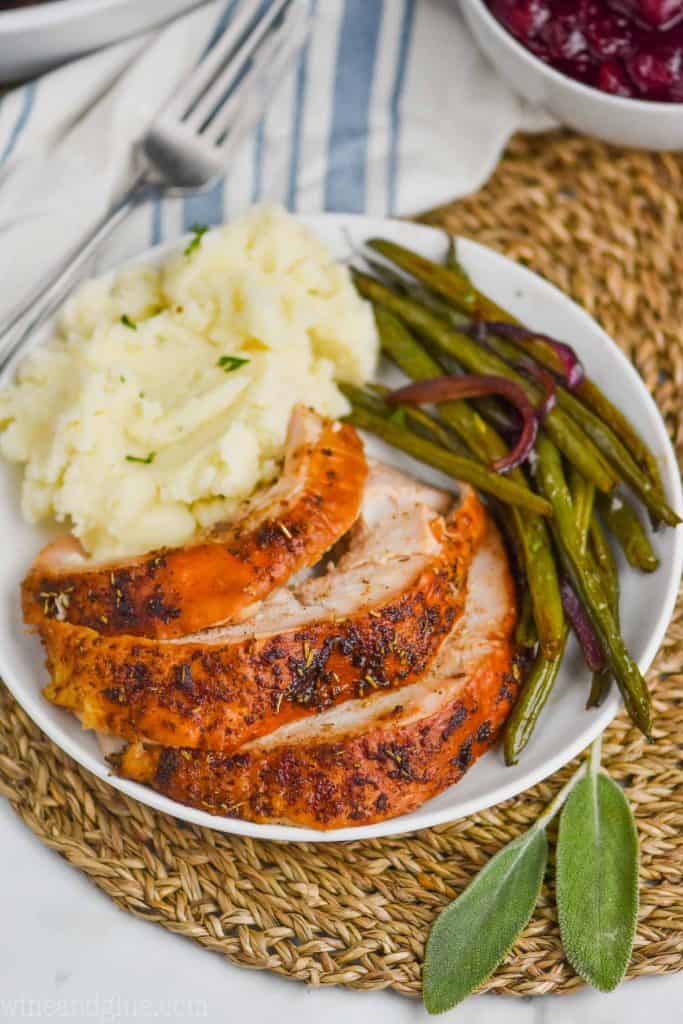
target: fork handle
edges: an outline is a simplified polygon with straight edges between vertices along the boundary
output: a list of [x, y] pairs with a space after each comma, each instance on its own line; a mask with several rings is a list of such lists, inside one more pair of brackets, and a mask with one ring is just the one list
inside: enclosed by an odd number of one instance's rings
[[[102, 243], [136, 206], [146, 199], [159, 194], [159, 188], [139, 175], [125, 193], [108, 208], [51, 270], [46, 273], [0, 322], [0, 371], [4, 368], [15, 353], [22, 348], [30, 336], [58, 307], [74, 284], [84, 265]], [[28, 313], [32, 314], [29, 320], [22, 323]], [[21, 330], [14, 330], [21, 324]]]

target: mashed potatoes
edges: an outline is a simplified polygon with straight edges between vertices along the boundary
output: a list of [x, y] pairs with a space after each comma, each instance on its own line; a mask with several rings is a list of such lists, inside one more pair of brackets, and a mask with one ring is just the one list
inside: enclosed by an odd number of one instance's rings
[[335, 378], [359, 382], [372, 375], [378, 352], [372, 311], [355, 293], [346, 268], [335, 263], [317, 237], [280, 208], [258, 208], [237, 222], [204, 235], [161, 268], [139, 267], [122, 272], [113, 283], [95, 280], [82, 287], [67, 306], [57, 336], [22, 363], [15, 383], [0, 393], [0, 451], [7, 459], [25, 464], [22, 497], [23, 515], [33, 523], [51, 517], [67, 524], [96, 559], [132, 555], [160, 546], [182, 544], [197, 528], [229, 515], [239, 501], [277, 473], [292, 406], [300, 401], [333, 418], [347, 412], [347, 403], [335, 384]]

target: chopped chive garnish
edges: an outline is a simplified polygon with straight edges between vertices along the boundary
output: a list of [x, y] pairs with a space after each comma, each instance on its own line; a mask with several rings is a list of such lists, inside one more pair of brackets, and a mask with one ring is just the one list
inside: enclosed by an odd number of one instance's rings
[[128, 328], [132, 330], [137, 330], [137, 326], [127, 314], [123, 314], [120, 319], [122, 324]]
[[225, 355], [219, 358], [217, 362], [217, 366], [223, 369], [227, 374], [250, 362], [250, 359], [233, 356]]
[[209, 230], [208, 226], [195, 224], [191, 229], [194, 237], [190, 241], [186, 247], [184, 253], [187, 256], [191, 255], [200, 246], [203, 235]]
[[151, 452], [145, 457], [139, 457], [131, 455], [126, 455], [125, 457], [127, 462], [138, 463], [148, 465], [152, 463], [156, 455], [156, 452]]

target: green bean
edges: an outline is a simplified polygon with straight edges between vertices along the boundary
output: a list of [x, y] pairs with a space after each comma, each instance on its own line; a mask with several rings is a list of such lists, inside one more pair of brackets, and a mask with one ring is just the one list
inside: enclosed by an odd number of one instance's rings
[[357, 389], [345, 384], [340, 386], [352, 404], [352, 412], [345, 418], [354, 425], [378, 436], [389, 444], [438, 469], [455, 479], [461, 480], [482, 491], [493, 495], [505, 503], [518, 506], [538, 515], [550, 515], [550, 504], [541, 497], [489, 469], [472, 459], [454, 454], [411, 432], [399, 424], [370, 411], [357, 398]]
[[646, 473], [657, 492], [664, 498], [665, 491], [657, 458], [640, 436], [627, 417], [621, 412], [589, 377], [584, 377], [575, 389], [575, 394], [603, 421], [610, 424], [615, 434], [620, 437], [642, 470]]
[[537, 631], [533, 614], [533, 609], [530, 592], [528, 588], [523, 591], [521, 602], [521, 608], [515, 630], [515, 647], [530, 649], [536, 645], [538, 638]]
[[[421, 409], [413, 406], [403, 405], [394, 407], [389, 416], [393, 422], [403, 423], [414, 432], [440, 446], [459, 455], [468, 456], [470, 451], [447, 426]], [[382, 399], [391, 392], [390, 388], [372, 383], [370, 390]], [[386, 406], [383, 413], [386, 414]]]
[[512, 322], [513, 318], [503, 309], [476, 289], [461, 268], [457, 270], [437, 264], [395, 243], [382, 239], [370, 239], [367, 245], [432, 289], [468, 314], [483, 319]]
[[[527, 745], [555, 683], [563, 658], [569, 633], [569, 626], [565, 622], [559, 651], [552, 657], [547, 657], [541, 649], [530, 669], [512, 713], [505, 726], [503, 743], [505, 760], [508, 765], [516, 763], [521, 753]], [[594, 487], [572, 467], [570, 474], [573, 511], [580, 544], [585, 549], [593, 507]]]
[[404, 274], [383, 262], [364, 256], [364, 261], [376, 277], [389, 287], [400, 291], [404, 291], [411, 281]]
[[[441, 376], [444, 372], [443, 366], [426, 351], [399, 320], [380, 306], [375, 306], [375, 315], [382, 351], [393, 360], [402, 371], [413, 380], [423, 380]], [[504, 443], [464, 399], [440, 403], [438, 410], [439, 416], [453, 428], [481, 461], [488, 463], [506, 454], [508, 450]], [[523, 475], [518, 472], [514, 477], [520, 484], [525, 483]]]
[[615, 493], [598, 502], [600, 512], [607, 526], [617, 539], [630, 565], [645, 572], [653, 572], [659, 567], [659, 560], [634, 508], [623, 495]]
[[593, 673], [592, 681], [589, 696], [586, 702], [586, 710], [600, 707], [608, 693], [611, 685], [612, 675], [610, 668], [606, 666], [601, 669]]
[[470, 453], [468, 449], [453, 432], [448, 430], [446, 426], [420, 409], [406, 406], [402, 409], [404, 410], [407, 424], [410, 429], [438, 445], [461, 456], [469, 457]]
[[[675, 527], [682, 521], [667, 503], [656, 459], [632, 428], [624, 429], [628, 422], [624, 416], [588, 378], [584, 378], [572, 392], [560, 384], [556, 389], [558, 405], [565, 410], [592, 440], [624, 481], [631, 486], [655, 518]], [[521, 355], [528, 355], [545, 367], [559, 372], [558, 360], [539, 358], [523, 340], [502, 338], [495, 335], [487, 335], [487, 344], [502, 357], [514, 364]], [[464, 317], [456, 313], [447, 318], [456, 327]], [[638, 456], [631, 453], [634, 446]], [[634, 436], [640, 444], [633, 444]], [[435, 302], [431, 308], [438, 309]], [[541, 341], [538, 346], [546, 345]]]
[[652, 724], [651, 702], [647, 687], [638, 666], [627, 651], [605, 594], [599, 577], [586, 558], [581, 557], [581, 546], [574, 520], [570, 496], [557, 450], [542, 435], [537, 442], [538, 474], [541, 489], [552, 505], [553, 513], [551, 529], [562, 565], [569, 580], [581, 601], [601, 644], [610, 668], [616, 680], [631, 718], [646, 736], [650, 736]]
[[448, 246], [445, 261], [445, 265], [450, 271], [459, 275], [464, 281], [469, 282], [469, 278], [458, 258], [456, 237], [447, 232]]
[[364, 410], [372, 415], [390, 420], [398, 426], [404, 426], [401, 422], [404, 417], [404, 407], [398, 407], [390, 408], [373, 385], [372, 391], [342, 382], [339, 386], [353, 406]]
[[[442, 267], [396, 244], [375, 238], [367, 244], [443, 297], [451, 304], [470, 316], [519, 324], [517, 319], [478, 290], [458, 262]], [[655, 493], [664, 501], [665, 495], [658, 462], [654, 454], [626, 417], [587, 375], [576, 387], [575, 393], [598, 418], [611, 426], [647, 477]], [[552, 372], [563, 373], [563, 367], [553, 347], [540, 336], [517, 340], [515, 344]]]
[[561, 651], [553, 658], [546, 658], [542, 653], [538, 654], [527, 676], [521, 691], [516, 701], [512, 712], [506, 723], [503, 738], [504, 759], [508, 766], [517, 763], [520, 754], [528, 744], [541, 712], [553, 688], [562, 661], [568, 630], [566, 626]]
[[[593, 555], [588, 553], [588, 542], [590, 538], [590, 527], [595, 517], [594, 508], [595, 489], [590, 483], [580, 476], [574, 467], [570, 467], [568, 483], [575, 512], [575, 520], [579, 534], [581, 555], [593, 561]], [[590, 694], [587, 704], [587, 708], [599, 706], [607, 692], [612, 677], [610, 669], [606, 666], [602, 669], [594, 672]], [[609, 603], [618, 625], [618, 598], [616, 609]], [[600, 573], [603, 586], [607, 594], [607, 582]]]
[[595, 494], [595, 488], [591, 481], [586, 480], [573, 465], [569, 467], [569, 488], [574, 514], [574, 520], [576, 527], [582, 556], [586, 555], [589, 527], [593, 513]]
[[603, 583], [610, 606], [617, 621], [619, 612], [619, 579], [617, 565], [611, 548], [595, 510], [594, 510], [589, 529], [591, 552]]
[[522, 509], [511, 509], [516, 532], [522, 548], [522, 558], [526, 574], [540, 646], [546, 656], [553, 657], [561, 647], [564, 624], [564, 613], [560, 593], [556, 563], [545, 522], [538, 517], [525, 516]]
[[[431, 359], [431, 364], [424, 363], [424, 371], [428, 365], [432, 373], [419, 373], [409, 366], [402, 366], [407, 375], [415, 379], [426, 379], [446, 373], [460, 374], [464, 372], [460, 364], [446, 353], [440, 351], [437, 357], [426, 351], [423, 345], [416, 341], [399, 320], [381, 306], [374, 305], [375, 313], [381, 339], [386, 335], [382, 325], [387, 324], [387, 343], [383, 344], [383, 350], [400, 366], [405, 345], [399, 344], [397, 352], [392, 352], [391, 335], [400, 330], [410, 338], [412, 345], [422, 349], [422, 354]], [[502, 402], [492, 397], [482, 397], [472, 403], [490, 425], [498, 431], [505, 432], [518, 429], [518, 422]], [[452, 311], [436, 297], [420, 286], [405, 289], [404, 293], [449, 319], [451, 318]], [[487, 457], [490, 460], [496, 457], [489, 453]]]
[[[617, 568], [613, 554], [596, 513], [595, 510], [591, 520], [589, 533], [591, 545], [591, 551], [601, 579], [615, 622], [619, 625], [619, 580]], [[607, 665], [602, 671], [594, 673], [590, 694], [586, 706], [588, 708], [599, 707], [609, 691], [612, 675]]]
[[[413, 337], [400, 320], [381, 306], [374, 305], [374, 313], [382, 351], [391, 358], [402, 371], [411, 379], [420, 380], [435, 378], [443, 375], [443, 368]], [[460, 405], [460, 401], [447, 404]], [[446, 403], [440, 407], [445, 408]]]
[[[561, 639], [564, 617], [554, 557], [546, 526], [540, 517], [529, 516], [512, 507], [511, 512], [515, 534], [521, 551], [532, 601], [540, 645], [549, 658], [557, 652]], [[375, 314], [382, 350], [412, 379], [428, 379], [444, 373], [441, 364], [431, 357], [401, 322], [381, 307], [375, 307]], [[439, 404], [439, 415], [458, 435], [477, 458], [487, 465], [506, 454], [508, 450], [504, 442], [490, 425], [464, 399]], [[510, 480], [522, 487], [529, 487], [521, 470], [517, 469], [508, 474]]]
[[609, 426], [565, 388], [557, 387], [557, 404], [567, 412], [592, 440], [611, 464], [622, 480], [628, 484], [639, 497], [655, 518], [671, 526], [680, 525], [681, 519], [668, 504], [662, 493], [636, 463], [628, 450]]
[[[496, 355], [483, 349], [470, 338], [452, 329], [437, 316], [411, 299], [397, 295], [367, 275], [355, 274], [356, 286], [363, 295], [395, 314], [407, 324], [426, 336], [438, 347], [454, 357], [470, 372], [499, 375], [516, 382], [523, 388], [533, 403], [538, 404], [542, 398], [540, 390]], [[556, 408], [545, 419], [544, 428], [560, 450], [601, 490], [610, 491], [616, 482], [613, 471], [593, 443], [563, 410]]]
[[[569, 488], [575, 512], [575, 520], [579, 534], [580, 548], [582, 557], [588, 557], [588, 543], [590, 532], [590, 526], [594, 513], [594, 506], [595, 490], [592, 484], [584, 479], [574, 467], [570, 467], [568, 480]], [[600, 702], [611, 680], [611, 673], [609, 668], [605, 667], [593, 673], [593, 679], [587, 707], [593, 706], [590, 701], [594, 699]]]
[[[617, 624], [619, 624], [619, 582], [616, 564], [612, 553], [596, 514], [594, 514], [591, 523], [590, 535], [592, 552], [602, 581], [603, 587]], [[586, 705], [587, 709], [599, 707], [606, 697], [610, 687], [612, 675], [609, 669], [606, 665], [601, 671], [594, 673], [590, 693]]]
[[[673, 526], [680, 524], [680, 518], [668, 505], [664, 496], [637, 463], [611, 427], [588, 408], [563, 386], [558, 385], [556, 391], [558, 406], [566, 412], [594, 443], [622, 481], [632, 487], [655, 518]], [[513, 364], [520, 358], [520, 348], [514, 341], [493, 335], [487, 337], [487, 345], [501, 358]], [[451, 323], [457, 323], [459, 318], [457, 314], [447, 317]]]

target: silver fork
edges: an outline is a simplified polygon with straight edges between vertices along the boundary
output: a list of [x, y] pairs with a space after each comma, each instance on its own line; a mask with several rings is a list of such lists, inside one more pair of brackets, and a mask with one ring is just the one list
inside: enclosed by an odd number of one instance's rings
[[[273, 93], [291, 67], [309, 32], [309, 16], [302, 0], [274, 0], [265, 13], [255, 16], [253, 0], [244, 0], [224, 34], [188, 76], [147, 129], [136, 146], [139, 169], [126, 193], [120, 197], [51, 271], [0, 322], [0, 370], [25, 343], [38, 326], [54, 312], [76, 280], [79, 272], [103, 241], [142, 202], [161, 195], [182, 195], [208, 189], [225, 175], [229, 158], [263, 113]], [[30, 322], [21, 323], [30, 311]]]

